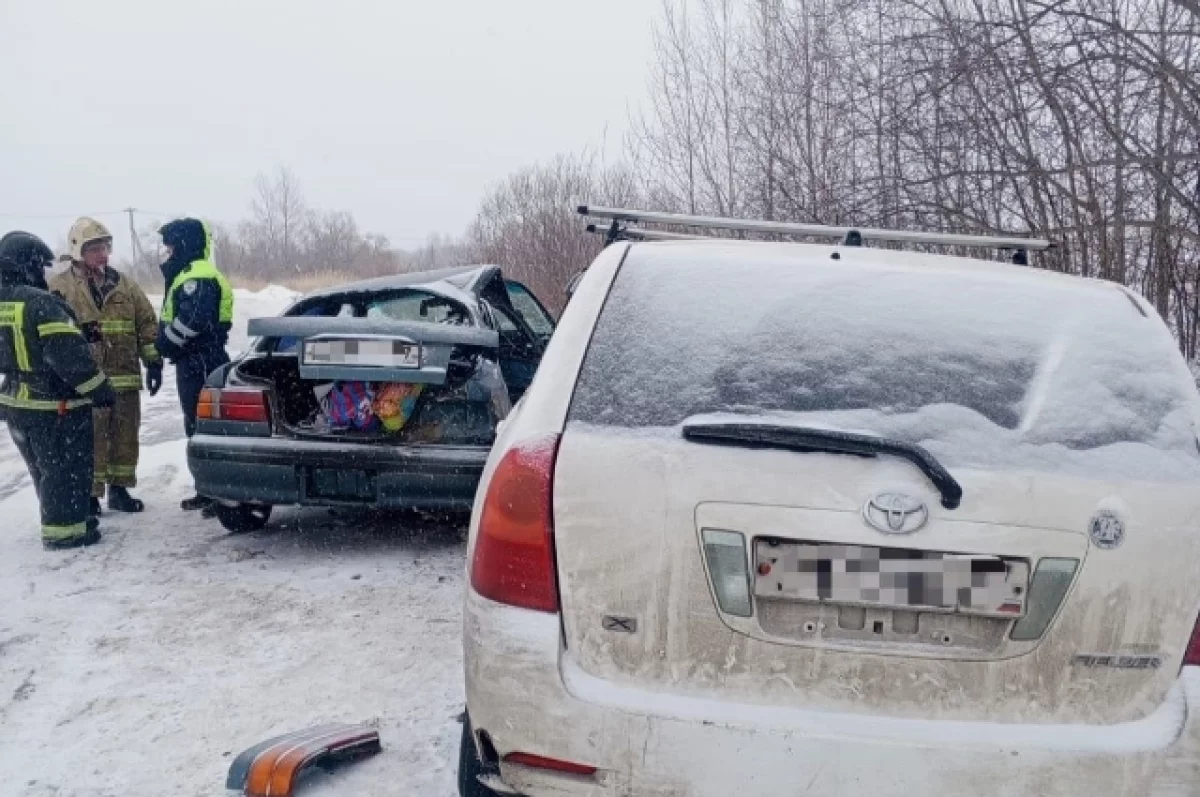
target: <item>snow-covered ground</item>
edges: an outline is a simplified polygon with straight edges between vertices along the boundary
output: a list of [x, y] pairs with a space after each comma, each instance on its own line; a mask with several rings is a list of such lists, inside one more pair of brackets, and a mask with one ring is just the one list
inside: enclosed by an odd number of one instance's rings
[[[102, 545], [82, 551], [49, 554], [40, 548], [36, 500], [6, 431], [0, 432], [0, 679], [0, 795], [17, 797], [158, 797], [162, 795], [224, 795], [225, 769], [240, 750], [273, 735], [328, 721], [375, 723], [381, 732], [384, 753], [330, 775], [315, 775], [302, 793], [313, 795], [453, 795], [462, 695], [460, 613], [465, 529], [454, 521], [417, 523], [394, 515], [335, 514], [322, 510], [282, 510], [263, 533], [230, 537], [217, 523], [177, 509], [190, 487], [172, 374], [168, 368], [165, 390], [146, 404], [139, 494], [149, 505], [144, 516], [104, 515]], [[277, 313], [291, 298], [285, 290], [271, 289], [258, 294], [240, 293], [232, 352], [244, 347], [246, 318]]]

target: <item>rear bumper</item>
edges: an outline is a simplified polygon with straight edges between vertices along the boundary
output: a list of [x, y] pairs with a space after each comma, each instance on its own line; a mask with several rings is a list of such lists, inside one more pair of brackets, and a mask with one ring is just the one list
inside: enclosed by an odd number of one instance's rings
[[475, 730], [486, 731], [501, 758], [514, 750], [598, 767], [597, 776], [584, 778], [501, 764], [501, 776], [508, 785], [525, 795], [644, 795], [662, 797], [716, 797], [739, 793], [882, 797], [894, 795], [1017, 797], [1031, 795], [1147, 795], [1180, 797], [1200, 794], [1200, 668], [1185, 668], [1168, 701], [1142, 721], [1106, 726], [1050, 726], [876, 719], [864, 716], [745, 706], [717, 699], [685, 698], [623, 687], [582, 673], [560, 646], [559, 617], [500, 606], [469, 591], [465, 612], [465, 657], [468, 710]]
[[[435, 446], [398, 447], [298, 440], [273, 437], [231, 437], [197, 434], [188, 443], [188, 463], [199, 493], [222, 501], [276, 505], [357, 505], [388, 509], [403, 508], [469, 510], [488, 454], [488, 448]], [[369, 471], [374, 484], [373, 497], [360, 500], [334, 500], [310, 494], [308, 471], [313, 468]]]

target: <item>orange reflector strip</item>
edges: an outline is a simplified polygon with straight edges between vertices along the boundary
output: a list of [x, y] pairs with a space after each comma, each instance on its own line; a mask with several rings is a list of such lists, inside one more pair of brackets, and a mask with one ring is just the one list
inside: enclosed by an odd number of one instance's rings
[[576, 775], [587, 776], [594, 775], [597, 771], [596, 767], [544, 757], [526, 753], [514, 752], [505, 756], [503, 760], [507, 763]]
[[213, 390], [204, 387], [200, 394], [197, 407], [197, 417], [204, 419], [215, 419], [219, 416], [215, 410], [218, 404], [218, 399]]

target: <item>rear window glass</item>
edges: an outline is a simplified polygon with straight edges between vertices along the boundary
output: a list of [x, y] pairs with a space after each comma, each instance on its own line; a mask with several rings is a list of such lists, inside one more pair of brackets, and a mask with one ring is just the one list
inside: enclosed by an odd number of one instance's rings
[[1143, 316], [1129, 297], [1115, 287], [1025, 279], [984, 266], [978, 273], [908, 266], [866, 266], [831, 260], [828, 267], [790, 258], [724, 261], [710, 253], [688, 263], [662, 249], [651, 263], [632, 254], [615, 281], [587, 353], [570, 419], [597, 425], [627, 427], [674, 427], [693, 416], [716, 413], [785, 415], [799, 421], [882, 435], [923, 444], [951, 461], [993, 465], [1006, 457], [1015, 464], [1037, 464], [1021, 446], [1084, 451], [1125, 444], [1173, 451], [1198, 459], [1192, 420], [1195, 393], [1169, 334], [1156, 318]]
[[367, 318], [387, 318], [404, 321], [435, 323], [468, 324], [469, 319], [465, 310], [459, 303], [432, 293], [421, 291], [412, 291], [399, 294], [393, 294], [373, 300], [367, 306]]
[[[299, 305], [290, 309], [285, 315], [297, 317], [352, 317], [356, 314], [352, 303], [334, 302], [324, 302], [307, 305]], [[299, 352], [301, 342], [300, 338], [286, 336], [278, 339], [274, 344], [273, 350], [277, 353], [283, 354]]]

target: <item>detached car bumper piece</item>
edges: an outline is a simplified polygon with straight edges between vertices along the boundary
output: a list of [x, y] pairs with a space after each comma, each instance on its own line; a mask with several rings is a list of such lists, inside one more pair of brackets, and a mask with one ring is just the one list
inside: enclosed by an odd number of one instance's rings
[[230, 766], [225, 788], [244, 794], [248, 797], [291, 797], [301, 774], [312, 766], [331, 767], [376, 754], [382, 750], [378, 732], [368, 727], [338, 724], [315, 727], [274, 738], [250, 748], [239, 755]]

